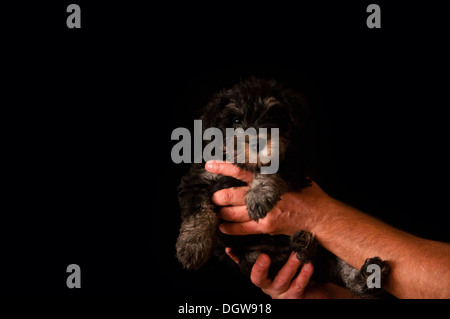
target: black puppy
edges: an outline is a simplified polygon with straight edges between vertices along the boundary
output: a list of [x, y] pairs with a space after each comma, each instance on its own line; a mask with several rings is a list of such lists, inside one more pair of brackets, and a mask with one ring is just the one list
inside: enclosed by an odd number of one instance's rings
[[[232, 160], [234, 164], [253, 173], [253, 178], [245, 199], [250, 217], [256, 221], [263, 217], [277, 204], [282, 194], [292, 191], [298, 191], [310, 185], [312, 173], [311, 144], [307, 105], [302, 96], [272, 80], [268, 81], [255, 78], [251, 78], [227, 90], [222, 90], [208, 103], [202, 116], [203, 129], [215, 127], [223, 132], [224, 143], [222, 160], [231, 160], [225, 155], [234, 154]], [[368, 298], [380, 295], [382, 289], [368, 288], [366, 281], [367, 276], [366, 269], [369, 264], [378, 264], [381, 269], [381, 281], [385, 278], [389, 271], [389, 265], [377, 257], [367, 259], [360, 271], [355, 269], [319, 245], [313, 234], [300, 230], [290, 237], [282, 235], [273, 236], [269, 235], [228, 236], [218, 230], [219, 220], [216, 214], [217, 207], [213, 204], [211, 198], [215, 191], [225, 188], [242, 186], [246, 183], [230, 177], [212, 174], [204, 170], [204, 163], [192, 165], [189, 172], [182, 180], [178, 189], [182, 218], [182, 222], [176, 248], [178, 259], [186, 269], [197, 269], [204, 265], [213, 253], [221, 258], [229, 259], [223, 249], [230, 246], [239, 259], [239, 267], [249, 275], [253, 264], [261, 253], [267, 253], [271, 259], [269, 277], [273, 278], [289, 257], [292, 250], [296, 252], [299, 259], [304, 263], [313, 262], [315, 267], [314, 278], [317, 282], [332, 282], [346, 287], [355, 294], [364, 298]], [[227, 128], [257, 129], [265, 128], [264, 137], [256, 136], [257, 146], [247, 137], [241, 141], [245, 156], [245, 162], [237, 160], [237, 136], [231, 136], [235, 143], [228, 143], [230, 138], [226, 133]], [[274, 174], [261, 174], [261, 169], [273, 163], [260, 161], [261, 152], [271, 153], [277, 150], [280, 169]], [[275, 128], [279, 129], [279, 136], [273, 136], [270, 131]], [[256, 154], [257, 161], [249, 161], [251, 153]]]

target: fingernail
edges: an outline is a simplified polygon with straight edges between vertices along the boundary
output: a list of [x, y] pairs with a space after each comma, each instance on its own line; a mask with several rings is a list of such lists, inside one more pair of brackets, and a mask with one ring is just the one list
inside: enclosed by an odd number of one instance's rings
[[226, 234], [225, 228], [226, 227], [222, 224], [219, 225], [219, 229], [222, 233]]
[[214, 160], [209, 160], [211, 161], [206, 162], [205, 167], [206, 170], [212, 170], [214, 165]]
[[219, 196], [215, 194], [218, 192], [214, 192], [216, 193], [213, 193], [212, 198], [211, 196], [213, 203], [216, 203], [221, 199], [217, 197]]
[[297, 259], [297, 254], [294, 252], [292, 252], [291, 255], [291, 260], [294, 261], [299, 261], [298, 257]]
[[270, 262], [270, 259], [264, 256], [264, 258], [261, 254], [257, 261], [259, 265], [263, 266], [267, 266]]
[[310, 272], [312, 272], [313, 268], [312, 264], [311, 263], [307, 263], [306, 265], [305, 263], [303, 267], [304, 271], [305, 271], [309, 273]]

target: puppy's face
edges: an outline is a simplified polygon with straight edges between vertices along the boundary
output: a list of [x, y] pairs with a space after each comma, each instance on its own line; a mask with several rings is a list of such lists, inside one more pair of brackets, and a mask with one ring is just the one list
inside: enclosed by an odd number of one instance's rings
[[[291, 144], [292, 131], [301, 128], [301, 102], [300, 97], [293, 92], [285, 89], [273, 81], [268, 81], [252, 78], [245, 82], [237, 84], [231, 89], [220, 92], [208, 105], [202, 118], [205, 128], [214, 127], [221, 129], [224, 137], [224, 150], [226, 154], [234, 153], [233, 162], [250, 170], [258, 169], [262, 166], [271, 164], [266, 160], [277, 155], [280, 162]], [[235, 129], [235, 135], [227, 134], [227, 129]], [[278, 129], [278, 134], [274, 134], [274, 129]]]
[[[241, 163], [245, 163], [248, 169], [254, 169], [259, 168], [263, 165], [267, 165], [271, 162], [262, 160], [262, 158], [273, 158], [273, 156], [278, 156], [278, 160], [282, 159], [288, 144], [289, 113], [284, 105], [273, 96], [250, 96], [246, 100], [230, 98], [229, 102], [225, 105], [221, 114], [221, 128], [225, 136], [224, 150], [226, 154], [232, 152], [233, 162], [237, 164]], [[235, 129], [235, 134], [231, 135], [227, 132], [226, 128], [231, 128]], [[278, 136], [273, 136], [273, 129], [278, 129]]]

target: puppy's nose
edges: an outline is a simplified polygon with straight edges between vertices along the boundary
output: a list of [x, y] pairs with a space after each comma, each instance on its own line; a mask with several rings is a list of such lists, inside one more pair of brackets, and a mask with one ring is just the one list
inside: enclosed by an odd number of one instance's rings
[[250, 143], [249, 146], [252, 150], [252, 151], [257, 152], [258, 150], [258, 144], [260, 152], [266, 145], [266, 139], [261, 138], [257, 138], [255, 142]]

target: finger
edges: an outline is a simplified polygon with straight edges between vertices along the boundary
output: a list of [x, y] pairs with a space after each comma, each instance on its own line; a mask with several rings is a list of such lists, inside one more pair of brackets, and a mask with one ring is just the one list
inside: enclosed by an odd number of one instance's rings
[[270, 258], [269, 256], [265, 254], [261, 254], [256, 261], [252, 268], [250, 279], [257, 287], [264, 289], [270, 286], [271, 282], [268, 278], [268, 273], [270, 265]]
[[205, 165], [206, 170], [212, 173], [233, 177], [242, 181], [249, 183], [252, 181], [253, 177], [252, 173], [238, 167], [233, 164], [228, 162], [212, 161], [208, 161]]
[[294, 252], [292, 252], [287, 262], [283, 266], [275, 277], [271, 286], [271, 290], [279, 293], [283, 293], [289, 289], [291, 282], [297, 271], [301, 263]]
[[252, 220], [251, 221], [239, 223], [239, 222], [233, 223], [235, 222], [225, 222], [220, 224], [219, 228], [222, 233], [229, 235], [244, 235], [259, 234], [263, 233], [263, 231], [261, 223], [258, 223]]
[[239, 264], [239, 259], [237, 255], [235, 255], [230, 247], [226, 247], [225, 250], [226, 254], [235, 262], [238, 264]]
[[218, 191], [213, 194], [212, 199], [213, 203], [220, 206], [226, 206], [231, 205], [240, 206], [245, 205], [245, 196], [250, 187], [235, 187], [231, 188], [222, 189]]
[[227, 221], [238, 222], [246, 222], [251, 220], [248, 214], [247, 206], [243, 205], [245, 206], [230, 206], [222, 207], [219, 211], [218, 216], [219, 218]]
[[302, 298], [304, 294], [306, 288], [314, 271], [314, 266], [310, 263], [304, 265], [303, 266], [300, 272], [296, 278], [292, 281], [288, 291], [286, 291], [285, 298], [295, 299]]

